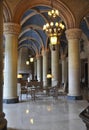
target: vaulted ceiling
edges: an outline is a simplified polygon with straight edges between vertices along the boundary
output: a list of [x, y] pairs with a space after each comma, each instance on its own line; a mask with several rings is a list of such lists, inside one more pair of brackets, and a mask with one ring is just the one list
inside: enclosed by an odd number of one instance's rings
[[[18, 46], [18, 50], [23, 47], [25, 47], [29, 48], [30, 51], [29, 51], [31, 55], [35, 56], [37, 52], [38, 53], [41, 53], [41, 50], [47, 48], [48, 48], [49, 43], [49, 39], [47, 35], [43, 30], [43, 26], [45, 23], [50, 21], [50, 18], [49, 18], [47, 13], [51, 8], [50, 0], [43, 1], [45, 0], [40, 1], [38, 0], [36, 4], [36, 1], [34, 0], [32, 1], [28, 0], [28, 2], [25, 0], [4, 0], [4, 22], [19, 22], [21, 26], [21, 31], [18, 40], [19, 41]], [[55, 8], [57, 7], [60, 11], [60, 14], [58, 18], [57, 19], [58, 22], [60, 19], [61, 18], [65, 24], [66, 28], [70, 28], [79, 26], [83, 31], [83, 32], [86, 36], [88, 40], [89, 38], [89, 20], [88, 13], [87, 14], [88, 15], [85, 15], [87, 11], [88, 12], [89, 12], [89, 2], [88, 0], [84, 4], [83, 0], [80, 2], [80, 0], [75, 1], [76, 2], [75, 4], [74, 1], [74, 0], [69, 1], [65, 0], [65, 2], [55, 0], [54, 3]], [[64, 52], [67, 47], [67, 42], [66, 37], [64, 32], [60, 40], [60, 52]], [[75, 6], [77, 3], [80, 3], [80, 9], [79, 10], [78, 4], [76, 8]], [[88, 9], [86, 9], [85, 14], [84, 14], [83, 10], [87, 7]], [[80, 16], [81, 12], [84, 16]], [[76, 12], [71, 12], [74, 10]], [[76, 17], [79, 15], [80, 17]], [[32, 2], [33, 4], [33, 5], [31, 4]], [[73, 6], [73, 10], [72, 7], [72, 5]], [[78, 24], [78, 25], [76, 24], [77, 22]], [[59, 5], [56, 4], [58, 3]], [[74, 6], [73, 5], [73, 4], [74, 2]], [[22, 15], [21, 13], [22, 10]], [[69, 16], [66, 15], [68, 14]], [[20, 4], [20, 8], [19, 6]], [[71, 6], [71, 10], [70, 8]], [[81, 22], [80, 20], [81, 18]], [[59, 8], [60, 6], [60, 9]], [[74, 15], [76, 16], [73, 16]]]

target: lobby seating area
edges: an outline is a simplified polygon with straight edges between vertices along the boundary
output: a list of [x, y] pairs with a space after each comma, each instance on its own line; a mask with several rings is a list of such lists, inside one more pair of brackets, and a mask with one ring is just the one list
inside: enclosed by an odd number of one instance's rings
[[28, 99], [30, 94], [31, 99], [36, 100], [38, 96], [38, 95], [43, 96], [43, 95], [47, 96], [51, 96], [57, 99], [59, 95], [60, 96], [66, 96], [67, 94], [66, 87], [68, 87], [64, 84], [59, 84], [58, 82], [55, 86], [51, 87], [49, 87], [43, 88], [43, 83], [42, 82], [34, 81], [26, 82], [28, 81], [21, 81], [20, 84], [20, 90], [19, 95], [18, 95], [20, 100], [23, 100], [23, 95], [25, 95], [25, 98]]

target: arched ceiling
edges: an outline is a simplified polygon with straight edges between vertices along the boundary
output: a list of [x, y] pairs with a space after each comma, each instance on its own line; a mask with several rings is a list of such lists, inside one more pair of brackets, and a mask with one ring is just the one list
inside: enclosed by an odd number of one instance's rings
[[[36, 6], [32, 8], [27, 10], [27, 12], [26, 10], [21, 18], [20, 24], [21, 26], [21, 32], [19, 36], [19, 46], [23, 46], [24, 43], [24, 45], [27, 44], [32, 46], [33, 49], [34, 47], [35, 54], [38, 53], [40, 54], [42, 49], [47, 49], [49, 42], [48, 44], [49, 40], [47, 35], [43, 30], [43, 25], [47, 22], [51, 21], [51, 20], [48, 15], [48, 10], [51, 10], [51, 8], [46, 6]], [[60, 16], [56, 19], [58, 22], [63, 19], [60, 18]], [[63, 42], [62, 40], [60, 41], [66, 45], [66, 42]], [[65, 35], [63, 38], [64, 38], [64, 41], [66, 41]], [[63, 48], [63, 45], [62, 46]]]
[[[25, 47], [27, 46], [32, 54], [36, 55], [36, 53], [41, 53], [41, 51], [43, 48], [46, 49], [48, 48], [49, 40], [47, 35], [43, 30], [43, 26], [46, 22], [50, 21], [50, 19], [47, 14], [48, 10], [52, 9], [51, 8], [50, 5], [50, 0], [41, 0], [43, 1], [36, 0], [32, 1], [28, 0], [28, 2], [27, 2], [24, 0], [19, 0], [16, 5], [15, 2], [16, 1], [10, 0], [5, 0], [4, 7], [4, 21], [9, 22], [11, 21], [14, 22], [20, 23], [21, 27], [21, 31], [19, 37], [19, 41], [18, 48]], [[81, 20], [83, 16], [81, 16], [80, 17], [81, 11], [83, 15], [87, 12], [88, 14], [89, 10], [88, 12], [87, 8], [84, 14], [84, 8], [88, 7], [87, 3], [84, 4], [85, 7], [82, 9], [83, 8], [79, 8], [82, 10], [77, 9], [77, 7], [73, 7], [74, 10], [76, 8], [75, 12], [71, 12], [73, 11], [71, 5], [70, 7], [70, 3], [72, 6], [73, 2], [74, 1], [70, 2], [72, 1], [69, 2], [66, 0], [68, 2], [65, 4], [63, 3], [59, 0], [55, 0], [54, 5], [55, 8], [60, 9], [60, 15], [57, 19], [58, 22], [61, 18], [65, 24], [66, 28], [72, 28], [79, 24], [79, 20], [79, 19], [77, 21], [76, 19], [77, 15], [79, 15], [79, 17]], [[89, 37], [89, 28], [88, 30], [89, 24], [89, 19], [88, 15], [81, 21], [80, 26], [80, 27], [83, 31], [87, 37], [88, 39]], [[65, 52], [67, 47], [67, 42], [66, 38], [65, 33], [64, 33], [61, 38], [61, 42], [60, 52]], [[12, 2], [13, 3], [11, 7], [10, 1]], [[82, 5], [83, 5], [83, 0], [81, 1]], [[78, 24], [76, 24], [76, 21], [78, 22]], [[14, 7], [14, 9], [10, 8], [13, 7]], [[71, 6], [71, 11], [70, 9]], [[78, 12], [76, 11], [79, 10]], [[7, 2], [9, 1], [9, 3]]]

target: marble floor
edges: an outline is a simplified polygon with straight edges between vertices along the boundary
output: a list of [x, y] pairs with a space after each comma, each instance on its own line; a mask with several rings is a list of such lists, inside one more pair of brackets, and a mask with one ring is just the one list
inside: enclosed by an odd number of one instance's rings
[[3, 104], [3, 108], [6, 115], [6, 118], [8, 122], [8, 130], [86, 130], [85, 124], [83, 122], [79, 116], [80, 112], [86, 108], [89, 104], [87, 101], [88, 100], [79, 100], [75, 101], [71, 100], [67, 100], [67, 98], [62, 97], [58, 97], [58, 99], [56, 100], [52, 97], [45, 97], [42, 99], [38, 99], [34, 101], [30, 99], [21, 101], [19, 103], [13, 104]]

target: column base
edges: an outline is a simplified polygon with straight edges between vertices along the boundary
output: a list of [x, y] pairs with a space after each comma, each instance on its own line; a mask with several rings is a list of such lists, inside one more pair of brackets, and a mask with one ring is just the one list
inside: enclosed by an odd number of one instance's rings
[[19, 102], [19, 98], [17, 97], [18, 98], [7, 99], [3, 99], [3, 103], [10, 104], [14, 103], [18, 103]]
[[81, 96], [69, 96], [68, 94], [67, 99], [72, 100], [82, 100], [84, 98]]
[[0, 113], [0, 130], [7, 130], [7, 120], [3, 117], [5, 117], [5, 114], [4, 113]]

